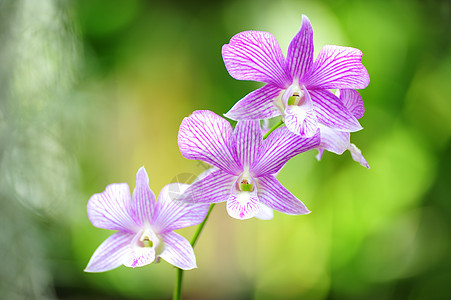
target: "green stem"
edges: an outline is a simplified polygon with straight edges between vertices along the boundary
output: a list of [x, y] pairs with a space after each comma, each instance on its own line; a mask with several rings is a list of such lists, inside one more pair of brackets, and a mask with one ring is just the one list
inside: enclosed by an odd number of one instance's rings
[[[173, 296], [173, 300], [180, 300], [181, 298], [181, 291], [183, 276], [183, 270], [178, 268], [177, 267], [176, 274], [176, 279], [175, 283]], [[193, 249], [203, 229], [208, 219], [215, 204], [211, 204], [204, 220], [200, 223], [195, 232], [190, 243]]]
[[281, 120], [270, 129], [269, 130], [263, 137], [263, 140], [267, 138], [272, 132], [283, 124], [285, 123]]
[[213, 208], [214, 208], [215, 204], [214, 203], [210, 205], [209, 209], [205, 218], [199, 225], [196, 230], [196, 231], [193, 236], [191, 242], [192, 247], [194, 248], [194, 247], [201, 232], [202, 231], [205, 224], [210, 215]]

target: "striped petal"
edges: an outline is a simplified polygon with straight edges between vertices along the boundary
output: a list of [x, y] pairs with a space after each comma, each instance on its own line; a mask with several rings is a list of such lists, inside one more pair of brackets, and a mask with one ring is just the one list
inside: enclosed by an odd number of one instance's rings
[[225, 117], [235, 120], [244, 120], [267, 119], [275, 117], [281, 114], [280, 110], [276, 106], [274, 103], [275, 99], [280, 95], [282, 89], [272, 84], [268, 84], [250, 93], [236, 103], [225, 115]]
[[346, 150], [347, 150], [350, 144], [350, 132], [344, 132], [332, 129], [324, 125], [320, 125], [321, 142], [319, 147], [326, 150], [340, 155]]
[[304, 204], [292, 194], [284, 187], [280, 183], [272, 174], [267, 176], [257, 178], [257, 185], [258, 195], [260, 202], [269, 207], [273, 209], [286, 214], [295, 215], [306, 214], [311, 213]]
[[239, 80], [249, 80], [269, 83], [273, 83], [279, 87], [284, 88], [290, 84], [290, 78], [286, 73], [284, 67], [284, 58], [281, 49], [273, 35], [267, 32], [255, 31], [246, 31], [237, 34], [230, 40], [229, 44], [225, 44], [222, 48], [222, 54], [226, 68], [232, 77]]
[[313, 39], [313, 30], [310, 22], [307, 16], [303, 15], [302, 18], [302, 24], [300, 29], [289, 45], [286, 62], [286, 66], [287, 70], [291, 75], [292, 79], [298, 79], [302, 78], [305, 73], [310, 69], [313, 63], [313, 54], [314, 50]]
[[131, 201], [129, 186], [125, 183], [120, 183], [118, 184], [112, 184], [108, 185], [103, 193], [95, 194], [90, 198], [87, 207], [88, 216], [91, 222], [94, 226], [99, 228], [129, 232], [134, 232], [137, 227], [132, 218]]
[[172, 183], [165, 186], [160, 192], [156, 206], [155, 213], [155, 218], [153, 224], [153, 228], [160, 233], [171, 231], [182, 228], [196, 225], [200, 223], [205, 219], [209, 206], [208, 204], [189, 204], [174, 200], [183, 194], [189, 186], [188, 184], [178, 183]]
[[117, 232], [112, 235], [105, 240], [96, 250], [90, 260], [84, 272], [103, 272], [111, 270], [116, 268], [123, 264], [127, 259], [130, 254], [131, 250], [131, 245], [134, 235], [129, 233]]
[[343, 103], [346, 108], [353, 114], [356, 119], [360, 119], [364, 114], [365, 110], [362, 98], [360, 94], [355, 90], [349, 89], [345, 89], [341, 90], [337, 90], [337, 96]]
[[240, 169], [237, 163], [237, 157], [232, 126], [223, 118], [210, 111], [195, 111], [188, 117], [184, 118], [180, 127], [178, 137], [178, 145], [183, 156], [188, 159], [201, 160], [219, 168], [232, 174], [238, 174]]
[[289, 159], [301, 153], [312, 149], [318, 146], [320, 142], [320, 135], [319, 130], [313, 137], [307, 138], [292, 133], [285, 127], [277, 129], [268, 136], [263, 142], [262, 148], [259, 155], [251, 168], [251, 174], [256, 177], [277, 173]]
[[353, 132], [363, 129], [358, 121], [349, 111], [337, 97], [331, 92], [327, 90], [309, 90], [311, 98], [314, 104], [314, 109], [319, 122], [327, 126], [337, 130]]
[[362, 54], [360, 50], [350, 47], [332, 46], [328, 45], [323, 47], [309, 72], [304, 77], [301, 81], [303, 82], [308, 89], [316, 88], [317, 89], [361, 89], [366, 88], [370, 81], [368, 73], [366, 69], [361, 62]]
[[284, 118], [286, 127], [294, 134], [306, 137], [312, 137], [316, 132], [318, 127], [317, 120], [316, 116], [314, 111], [305, 111], [302, 107], [296, 106], [294, 107], [290, 107], [285, 110], [285, 114]]
[[239, 121], [236, 126], [234, 132], [236, 143], [237, 150], [241, 163], [244, 168], [248, 167], [252, 164], [256, 157], [261, 146], [263, 141], [262, 136], [262, 131], [260, 127], [260, 121]]
[[138, 171], [136, 175], [136, 185], [133, 194], [133, 198], [132, 205], [133, 215], [136, 223], [142, 226], [146, 224], [150, 224], [156, 200], [155, 196], [149, 187], [149, 180], [148, 175], [144, 167], [141, 167]]
[[370, 167], [366, 160], [363, 156], [360, 149], [355, 146], [355, 145], [351, 143], [349, 149], [349, 150], [354, 161], [358, 162], [361, 165], [369, 169]]
[[181, 269], [185, 270], [189, 270], [197, 267], [196, 262], [196, 258], [192, 247], [188, 241], [183, 237], [177, 233], [170, 231], [172, 232], [165, 232], [162, 236], [165, 246], [164, 250], [159, 256], [169, 263]]
[[222, 202], [227, 200], [231, 192], [232, 187], [238, 176], [231, 175], [221, 170], [215, 170], [203, 178], [196, 181], [187, 188], [182, 195], [178, 196], [175, 200], [183, 201], [188, 203], [201, 204], [205, 204]]

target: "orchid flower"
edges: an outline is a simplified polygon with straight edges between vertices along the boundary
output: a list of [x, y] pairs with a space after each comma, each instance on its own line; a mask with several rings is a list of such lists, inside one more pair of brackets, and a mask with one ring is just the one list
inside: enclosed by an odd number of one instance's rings
[[100, 228], [118, 231], [105, 240], [96, 250], [90, 260], [85, 270], [87, 272], [102, 272], [114, 269], [122, 265], [129, 267], [139, 267], [158, 261], [162, 258], [172, 265], [185, 270], [196, 268], [196, 259], [191, 245], [186, 239], [173, 231], [182, 228], [199, 224], [203, 221], [207, 213], [208, 205], [187, 205], [174, 200], [174, 198], [185, 191], [188, 185], [179, 183], [168, 184], [161, 191], [157, 202], [154, 194], [149, 187], [149, 180], [145, 168], [141, 167], [138, 171], [136, 177], [136, 186], [133, 192], [133, 201], [131, 201], [130, 190], [126, 183], [112, 184], [106, 187], [104, 192], [93, 195], [90, 199], [87, 206], [88, 216], [93, 225]]
[[[359, 148], [357, 148], [354, 144], [350, 143], [350, 133], [336, 130], [323, 125], [320, 125], [321, 142], [318, 148], [319, 153], [316, 158], [320, 160], [325, 150], [341, 155], [344, 151], [349, 150], [354, 161], [358, 162], [363, 166], [369, 169], [369, 165], [363, 156]], [[364, 113], [364, 107], [362, 99], [359, 93], [354, 90], [345, 89], [343, 90], [337, 90], [336, 94], [343, 103], [346, 108], [353, 114], [356, 119], [360, 119]]]
[[272, 212], [267, 212], [269, 208], [288, 214], [306, 214], [310, 212], [304, 204], [279, 183], [275, 175], [289, 159], [298, 154], [319, 146], [319, 132], [310, 138], [301, 137], [293, 134], [285, 127], [279, 128], [272, 132], [267, 139], [263, 140], [259, 121], [254, 120], [238, 122], [235, 129], [223, 118], [210, 111], [196, 111], [183, 120], [179, 130], [178, 143], [182, 155], [187, 159], [200, 160], [212, 165], [216, 168], [207, 175], [194, 183], [177, 199], [183, 201], [194, 203], [215, 203], [227, 201], [227, 212], [231, 217], [239, 219], [248, 219], [258, 215], [267, 219], [272, 217]]
[[337, 130], [352, 132], [362, 129], [358, 121], [341, 102], [329, 89], [364, 89], [369, 83], [369, 76], [367, 71], [361, 62], [362, 52], [354, 48], [327, 45], [323, 47], [315, 61], [313, 61], [314, 48], [312, 27], [308, 18], [303, 16], [300, 30], [290, 43], [286, 60], [283, 55], [281, 49], [273, 35], [267, 32], [255, 31], [247, 31], [239, 33], [232, 37], [229, 43], [223, 46], [222, 53], [225, 65], [230, 75], [239, 80], [251, 80], [267, 83], [266, 85], [250, 93], [236, 103], [225, 116], [234, 120], [251, 120], [266, 119], [282, 115], [286, 126], [289, 130], [296, 134], [308, 137], [312, 136], [316, 133], [319, 123]]

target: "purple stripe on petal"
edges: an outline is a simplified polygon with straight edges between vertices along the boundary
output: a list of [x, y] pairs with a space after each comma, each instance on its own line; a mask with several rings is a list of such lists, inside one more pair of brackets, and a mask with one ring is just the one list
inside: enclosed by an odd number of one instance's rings
[[230, 173], [237, 174], [241, 171], [237, 162], [238, 158], [236, 152], [233, 130], [229, 122], [214, 113], [210, 111], [195, 111], [188, 117], [184, 118], [179, 129], [178, 144], [181, 152], [184, 157], [188, 159], [201, 160]]
[[226, 206], [228, 214], [232, 217], [236, 219], [242, 220], [251, 218], [257, 215], [259, 211], [260, 207], [257, 195], [254, 190], [254, 192], [238, 192], [230, 195]]
[[257, 189], [260, 202], [269, 207], [273, 209], [286, 214], [295, 215], [306, 214], [311, 213], [304, 204], [292, 194], [284, 187], [280, 183], [272, 174], [267, 176], [256, 178], [258, 186]]
[[84, 272], [103, 272], [111, 270], [117, 268], [125, 262], [131, 251], [131, 243], [133, 239], [134, 235], [129, 233], [117, 232], [112, 235], [105, 240], [96, 250], [90, 260]]
[[309, 137], [313, 136], [316, 132], [318, 127], [317, 120], [316, 116], [314, 111], [305, 111], [300, 107], [290, 107], [285, 110], [285, 124], [288, 129], [293, 133], [300, 136]]
[[340, 155], [346, 150], [347, 150], [350, 144], [350, 132], [344, 132], [332, 129], [324, 125], [320, 125], [321, 142], [319, 147], [329, 151]]
[[268, 84], [250, 93], [236, 103], [225, 115], [228, 118], [235, 120], [255, 120], [266, 119], [270, 118], [275, 117], [281, 114], [280, 110], [276, 106], [274, 103], [275, 100], [283, 90], [272, 84]]
[[337, 90], [338, 95], [339, 99], [343, 102], [344, 106], [353, 114], [356, 119], [361, 119], [359, 118], [363, 117], [365, 111], [363, 101], [361, 96], [357, 91], [350, 89], [345, 89], [341, 90]]
[[260, 153], [250, 170], [253, 175], [257, 177], [275, 173], [279, 171], [288, 160], [296, 155], [314, 148], [318, 146], [320, 142], [320, 136], [319, 129], [313, 137], [307, 138], [296, 135], [289, 131], [285, 126], [277, 129], [264, 140]]
[[290, 79], [284, 69], [284, 58], [279, 45], [273, 35], [267, 32], [255, 31], [247, 31], [236, 34], [230, 41], [229, 44], [225, 44], [222, 48], [222, 54], [226, 68], [231, 76], [239, 80], [250, 80], [268, 83], [273, 83], [279, 87], [284, 88], [290, 84]]
[[314, 50], [313, 39], [313, 30], [309, 20], [304, 14], [302, 17], [302, 24], [300, 29], [289, 45], [287, 57], [286, 62], [286, 67], [289, 73], [293, 79], [299, 80], [311, 67], [313, 63], [313, 54]]
[[117, 184], [112, 184], [108, 185], [103, 193], [95, 194], [90, 198], [87, 207], [88, 216], [92, 224], [97, 227], [105, 229], [116, 230], [130, 232], [134, 232], [137, 226], [132, 218], [131, 203], [130, 191], [128, 185], [125, 183], [121, 183]]
[[188, 241], [185, 238], [174, 232], [167, 232], [162, 235], [162, 238], [165, 244], [165, 247], [163, 251], [159, 256], [169, 263], [181, 269], [185, 270], [189, 270], [197, 267], [196, 262], [196, 258], [192, 247]]
[[369, 169], [370, 167], [366, 160], [363, 156], [360, 149], [355, 146], [355, 145], [351, 143], [349, 149], [349, 150], [353, 159], [353, 160], [359, 163], [363, 166]]
[[137, 224], [141, 226], [146, 224], [150, 224], [156, 200], [155, 196], [149, 187], [149, 179], [146, 171], [144, 167], [141, 167], [138, 171], [136, 175], [136, 185], [133, 194], [132, 209], [134, 218]]
[[208, 204], [190, 204], [181, 202], [175, 199], [181, 196], [189, 186], [188, 184], [178, 183], [172, 183], [165, 186], [160, 192], [156, 206], [154, 220], [152, 224], [152, 228], [161, 233], [199, 224], [205, 219], [209, 206]]
[[357, 119], [353, 116], [343, 104], [333, 93], [327, 90], [310, 90], [310, 95], [312, 100], [314, 104], [314, 109], [319, 122], [327, 126], [337, 130], [353, 132], [363, 129]]
[[361, 62], [362, 54], [360, 50], [350, 47], [332, 46], [328, 45], [323, 47], [309, 72], [301, 80], [309, 90], [313, 88], [318, 89], [361, 89], [366, 88], [370, 81], [368, 73], [366, 69]]
[[201, 204], [205, 204], [222, 202], [227, 200], [231, 192], [232, 187], [238, 176], [231, 175], [221, 170], [216, 170], [200, 180], [196, 181], [187, 188], [184, 193], [175, 199], [179, 201], [183, 201], [188, 203]]
[[260, 127], [260, 121], [239, 121], [236, 126], [234, 131], [238, 155], [240, 159], [241, 164], [244, 168], [248, 167], [252, 164], [254, 160], [257, 155], [263, 141], [262, 136], [262, 131]]

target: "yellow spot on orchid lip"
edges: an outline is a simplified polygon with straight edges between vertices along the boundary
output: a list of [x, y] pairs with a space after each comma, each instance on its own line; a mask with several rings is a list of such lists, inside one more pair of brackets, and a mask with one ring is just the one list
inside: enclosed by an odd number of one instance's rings
[[301, 105], [305, 102], [305, 98], [304, 93], [303, 91], [295, 91], [288, 99], [288, 105], [296, 106], [300, 106]]
[[254, 185], [247, 180], [248, 179], [243, 178], [239, 183], [239, 190], [241, 191], [252, 192], [254, 189]]
[[288, 98], [288, 105], [296, 105], [296, 101], [297, 97], [296, 96], [292, 96]]
[[153, 241], [151, 240], [150, 239], [148, 236], [145, 236], [142, 241], [144, 247], [153, 247]]

